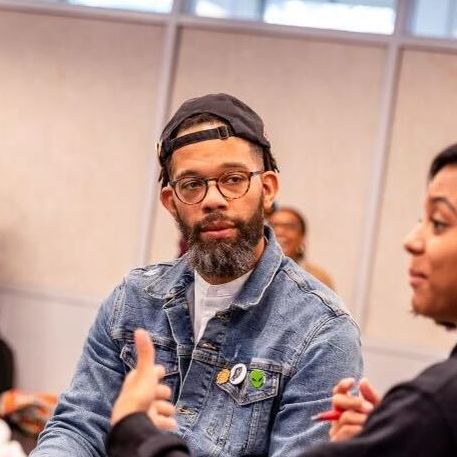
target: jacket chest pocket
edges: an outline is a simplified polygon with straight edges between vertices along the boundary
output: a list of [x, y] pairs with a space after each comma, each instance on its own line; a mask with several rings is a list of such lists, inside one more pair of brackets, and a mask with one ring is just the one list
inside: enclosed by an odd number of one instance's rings
[[[156, 337], [152, 337], [155, 349], [155, 363], [161, 365], [165, 368], [165, 375], [163, 379], [163, 383], [169, 386], [172, 391], [172, 398], [174, 402], [177, 397], [179, 389], [179, 371], [177, 354], [176, 349], [171, 341]], [[120, 357], [126, 366], [128, 370], [134, 369], [136, 367], [137, 355], [133, 341], [127, 341], [123, 346], [120, 355]]]
[[232, 437], [237, 436], [236, 440], [227, 440], [228, 451], [232, 453], [236, 452], [240, 455], [264, 454], [268, 448], [270, 430], [275, 416], [275, 401], [280, 391], [281, 373], [280, 367], [273, 368], [269, 363], [251, 361], [247, 366], [246, 376], [240, 384], [234, 384], [229, 381], [215, 384], [228, 395], [227, 417], [229, 416], [230, 425], [225, 421], [225, 428], [230, 430], [228, 435]]
[[234, 385], [229, 381], [223, 384], [218, 384], [219, 387], [230, 395], [237, 405], [244, 406], [261, 401], [276, 397], [278, 393], [279, 387], [280, 373], [275, 372], [271, 372], [265, 369], [259, 368], [254, 368], [250, 367], [247, 371], [246, 377], [240, 385]]

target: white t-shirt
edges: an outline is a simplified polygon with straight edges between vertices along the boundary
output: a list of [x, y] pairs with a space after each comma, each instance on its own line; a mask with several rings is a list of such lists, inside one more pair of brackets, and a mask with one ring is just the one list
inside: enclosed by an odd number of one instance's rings
[[207, 323], [218, 312], [228, 308], [233, 303], [233, 299], [237, 296], [243, 286], [251, 274], [251, 270], [242, 276], [234, 280], [224, 284], [216, 285], [212, 285], [207, 282], [195, 271], [194, 300], [194, 304], [193, 323], [195, 340], [196, 345], [205, 331]]

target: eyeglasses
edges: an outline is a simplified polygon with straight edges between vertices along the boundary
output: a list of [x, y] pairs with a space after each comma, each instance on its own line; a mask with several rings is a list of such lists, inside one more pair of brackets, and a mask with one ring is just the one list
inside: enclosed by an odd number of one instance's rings
[[206, 178], [191, 176], [185, 176], [169, 183], [173, 189], [178, 199], [182, 202], [189, 205], [197, 204], [203, 201], [207, 194], [209, 186], [209, 182], [214, 181], [218, 190], [225, 199], [230, 200], [241, 198], [249, 191], [252, 177], [262, 174], [264, 170], [251, 172], [237, 171], [226, 172], [216, 178]]

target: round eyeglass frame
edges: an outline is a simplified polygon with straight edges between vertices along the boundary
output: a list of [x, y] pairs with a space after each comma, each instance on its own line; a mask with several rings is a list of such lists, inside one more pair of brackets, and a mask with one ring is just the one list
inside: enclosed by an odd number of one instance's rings
[[208, 192], [209, 186], [209, 181], [214, 181], [219, 192], [225, 199], [229, 201], [241, 198], [250, 190], [251, 181], [253, 177], [264, 173], [266, 171], [264, 170], [253, 171], [253, 172], [240, 171], [236, 172], [244, 174], [248, 177], [248, 184], [246, 189], [243, 194], [236, 197], [227, 197], [219, 187], [219, 180], [225, 176], [235, 172], [226, 172], [217, 177], [207, 178], [197, 178], [205, 183], [205, 190], [200, 199], [194, 202], [190, 203], [182, 199], [176, 189], [176, 186], [181, 180], [189, 178], [186, 176], [170, 182], [170, 185], [178, 199], [183, 203], [189, 205], [193, 205], [201, 203], [206, 197]]

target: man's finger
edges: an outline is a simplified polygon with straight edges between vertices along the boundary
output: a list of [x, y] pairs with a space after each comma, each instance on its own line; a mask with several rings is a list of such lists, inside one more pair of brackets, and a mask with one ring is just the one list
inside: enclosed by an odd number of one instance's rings
[[136, 370], [141, 371], [152, 368], [154, 363], [155, 353], [153, 345], [147, 331], [143, 329], [136, 329], [134, 335], [135, 343], [137, 354], [137, 363]]

